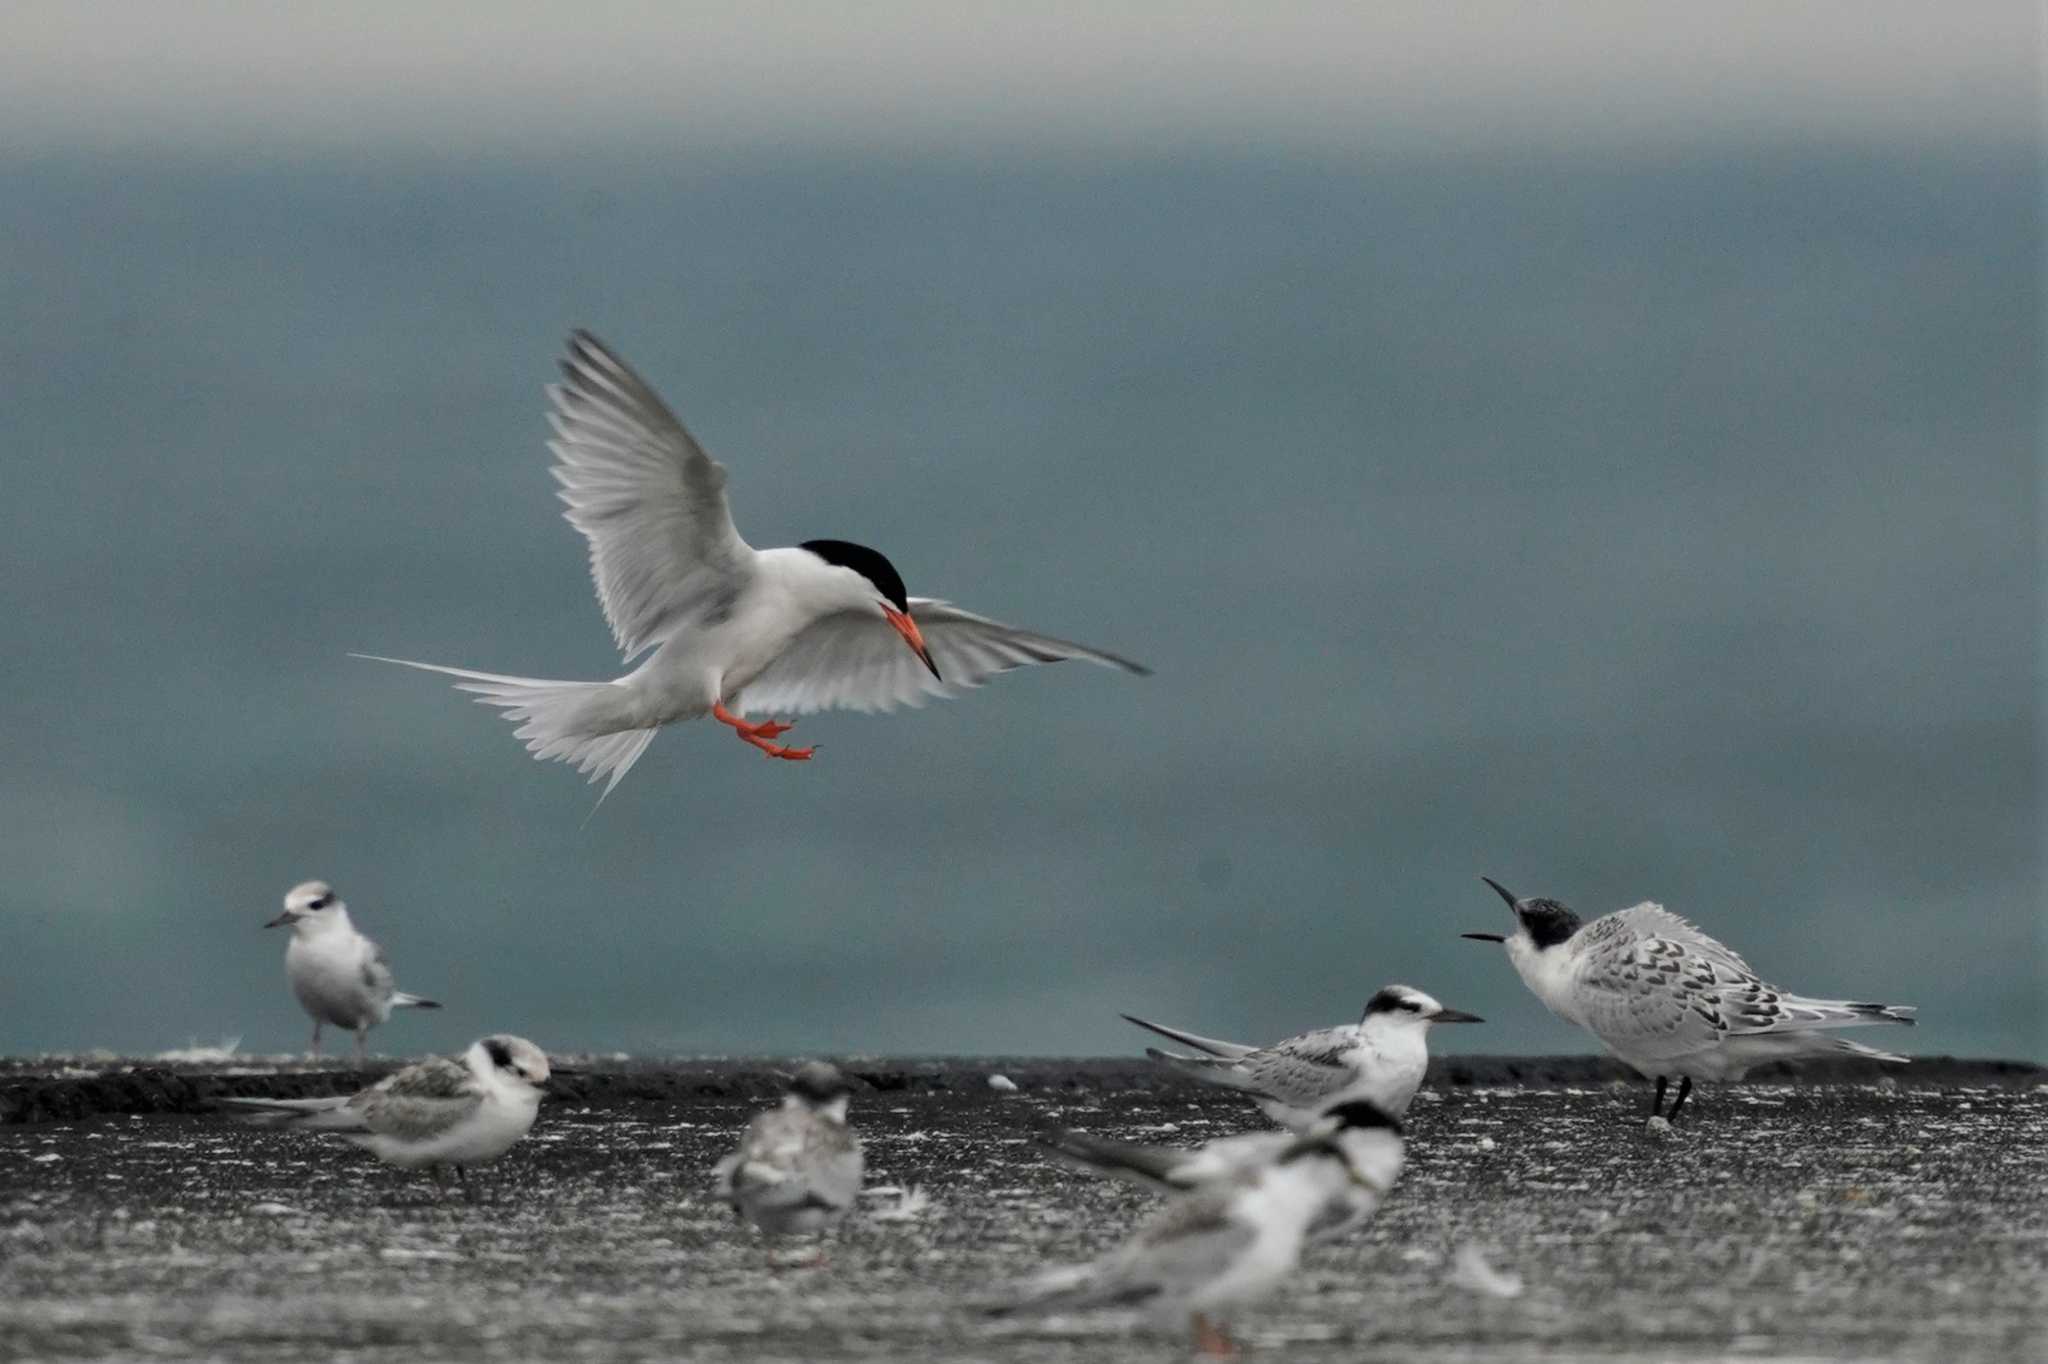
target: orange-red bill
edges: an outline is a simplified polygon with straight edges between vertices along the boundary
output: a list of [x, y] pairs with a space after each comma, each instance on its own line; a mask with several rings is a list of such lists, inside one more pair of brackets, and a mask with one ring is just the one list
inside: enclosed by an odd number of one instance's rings
[[884, 603], [881, 608], [889, 622], [924, 663], [936, 680], [944, 680], [931, 656], [916, 622], [910, 615]]

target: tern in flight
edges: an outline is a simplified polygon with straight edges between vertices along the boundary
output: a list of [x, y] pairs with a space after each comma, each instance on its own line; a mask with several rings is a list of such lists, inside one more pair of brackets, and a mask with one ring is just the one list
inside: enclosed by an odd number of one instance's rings
[[1139, 675], [1149, 670], [1119, 655], [993, 621], [935, 599], [908, 596], [899, 572], [881, 552], [839, 539], [815, 539], [794, 547], [755, 549], [734, 527], [726, 495], [727, 471], [703, 450], [650, 386], [596, 338], [581, 330], [571, 337], [562, 383], [550, 386], [553, 468], [568, 519], [586, 538], [597, 596], [626, 662], [646, 656], [631, 672], [610, 681], [544, 680], [371, 655], [357, 655], [456, 677], [456, 687], [501, 710], [537, 759], [571, 762], [609, 795], [663, 725], [710, 716], [770, 758], [805, 761], [814, 751], [775, 742], [791, 725], [768, 717], [842, 707], [871, 712], [948, 696], [1016, 667], [1078, 658]]

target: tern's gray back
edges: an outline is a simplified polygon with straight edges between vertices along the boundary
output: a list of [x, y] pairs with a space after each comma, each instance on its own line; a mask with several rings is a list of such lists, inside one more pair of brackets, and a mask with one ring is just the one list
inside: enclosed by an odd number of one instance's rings
[[786, 1106], [757, 1114], [750, 1122], [735, 1153], [721, 1166], [725, 1195], [751, 1216], [761, 1217], [777, 1209], [813, 1208], [836, 1215], [849, 1209], [857, 1197], [864, 1164], [857, 1139], [846, 1124], [829, 1120], [807, 1108]]
[[1357, 1044], [1356, 1030], [1348, 1026], [1306, 1033], [1248, 1054], [1237, 1065], [1260, 1091], [1292, 1105], [1310, 1107], [1348, 1085], [1355, 1078], [1352, 1055]]
[[1591, 939], [1598, 933], [1603, 936], [1643, 938], [1653, 937], [1680, 943], [1702, 956], [1718, 960], [1744, 975], [1754, 976], [1753, 968], [1735, 951], [1702, 931], [1693, 923], [1655, 903], [1648, 901], [1596, 920], [1581, 931], [1580, 938]]
[[477, 1110], [484, 1101], [484, 1087], [463, 1064], [443, 1058], [435, 1058], [404, 1068], [355, 1096], [350, 1102], [372, 1132], [406, 1141], [422, 1141], [445, 1132]]

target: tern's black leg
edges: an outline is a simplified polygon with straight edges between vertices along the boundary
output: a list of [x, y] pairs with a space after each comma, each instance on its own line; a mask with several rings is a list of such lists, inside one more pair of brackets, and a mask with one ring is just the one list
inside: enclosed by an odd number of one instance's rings
[[1656, 1086], [1650, 1116], [1654, 1118], [1660, 1116], [1668, 1082], [1667, 1077], [1659, 1075], [1656, 1080]]
[[1668, 1116], [1669, 1120], [1674, 1122], [1686, 1100], [1690, 1092], [1692, 1085], [1692, 1080], [1688, 1077], [1682, 1077], [1677, 1096]]
[[460, 1185], [467, 1201], [474, 1204], [479, 1200], [475, 1189], [468, 1183], [465, 1167], [457, 1163], [454, 1167]]

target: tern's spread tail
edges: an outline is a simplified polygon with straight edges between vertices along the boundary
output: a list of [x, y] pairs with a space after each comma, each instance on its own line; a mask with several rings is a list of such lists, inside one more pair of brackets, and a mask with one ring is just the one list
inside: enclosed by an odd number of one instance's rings
[[1154, 1023], [1129, 1014], [1122, 1014], [1126, 1021], [1212, 1056], [1233, 1061], [1248, 1055], [1257, 1049], [1251, 1046], [1204, 1037]]
[[395, 992], [391, 1000], [392, 1007], [408, 1007], [426, 1009], [439, 1009], [443, 1007], [439, 1002], [405, 992]]
[[646, 749], [656, 729], [634, 727], [629, 693], [617, 683], [564, 681], [511, 676], [367, 654], [353, 656], [456, 677], [456, 689], [474, 694], [479, 703], [503, 709], [506, 719], [519, 725], [514, 733], [538, 759], [571, 763], [592, 782], [606, 780], [603, 796], [609, 794]]

